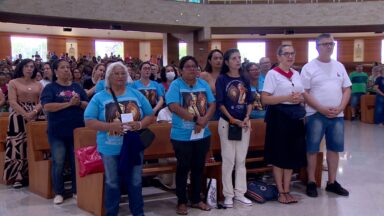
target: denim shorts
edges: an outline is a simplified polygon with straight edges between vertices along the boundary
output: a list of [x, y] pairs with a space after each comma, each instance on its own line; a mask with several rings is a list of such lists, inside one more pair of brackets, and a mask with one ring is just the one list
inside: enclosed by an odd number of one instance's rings
[[328, 118], [318, 112], [306, 118], [306, 141], [307, 153], [315, 153], [319, 152], [320, 143], [324, 135], [325, 135], [327, 151], [328, 150], [335, 152], [344, 152], [344, 121], [343, 117], [332, 118]]
[[366, 94], [364, 93], [352, 93], [351, 95], [350, 102], [350, 106], [353, 108], [355, 108], [359, 106], [360, 104], [361, 95], [362, 96]]

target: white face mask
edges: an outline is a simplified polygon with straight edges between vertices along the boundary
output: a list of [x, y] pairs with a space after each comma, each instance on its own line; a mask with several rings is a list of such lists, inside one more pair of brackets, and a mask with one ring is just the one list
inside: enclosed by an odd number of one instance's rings
[[166, 75], [167, 80], [174, 80], [175, 76], [176, 76], [175, 72], [171, 71], [169, 72], [167, 72]]

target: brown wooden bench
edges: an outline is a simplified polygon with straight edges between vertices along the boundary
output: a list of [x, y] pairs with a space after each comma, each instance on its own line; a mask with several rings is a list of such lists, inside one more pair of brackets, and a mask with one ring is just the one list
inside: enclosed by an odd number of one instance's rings
[[[77, 184], [77, 203], [79, 208], [97, 215], [103, 215], [103, 198], [104, 178], [103, 173], [90, 174], [84, 177], [79, 176], [78, 172], [76, 172]], [[155, 134], [156, 138], [150, 147], [144, 151], [144, 158], [145, 160], [175, 157], [174, 152], [170, 140], [170, 134], [171, 124], [167, 123], [160, 123], [158, 124], [154, 124], [149, 127]], [[96, 131], [85, 127], [86, 128], [78, 128], [74, 130], [75, 144], [75, 150], [85, 146], [96, 145]], [[161, 164], [147, 164], [143, 165], [143, 176], [150, 176], [168, 173], [176, 173], [176, 163], [172, 162], [171, 163]], [[221, 163], [215, 163], [206, 163], [206, 173], [205, 171], [207, 177], [217, 178], [221, 183]], [[78, 162], [76, 159], [76, 167], [78, 170]]]
[[8, 112], [0, 112], [0, 117], [9, 117], [10, 113]]
[[375, 100], [376, 96], [374, 95], [365, 95], [361, 96], [360, 104], [361, 114], [361, 122], [372, 124], [374, 123], [374, 116], [375, 104]]
[[[264, 149], [265, 131], [265, 124], [263, 120], [251, 120], [251, 125], [252, 129], [248, 151], [260, 151]], [[209, 128], [211, 132], [211, 155], [221, 155], [221, 150], [220, 137], [218, 133], [218, 121], [213, 121], [209, 123]], [[219, 172], [214, 175], [219, 177], [217, 184], [217, 188], [218, 200], [221, 201], [225, 198], [222, 193], [222, 187], [223, 189], [221, 178], [222, 177], [221, 170], [221, 162], [214, 162], [220, 165], [219, 169], [211, 172]], [[247, 173], [257, 173], [269, 171], [272, 169], [270, 167], [261, 167], [247, 168]], [[264, 160], [263, 156], [258, 157], [247, 157], [246, 164], [248, 164], [256, 162], [260, 162]]]
[[344, 119], [347, 120], [352, 120], [352, 115], [351, 106], [349, 105], [347, 105], [344, 110]]
[[5, 116], [1, 116], [3, 117], [0, 117], [0, 183], [2, 184], [6, 184], [6, 183], [3, 179], [4, 170], [5, 154], [5, 148], [7, 133], [8, 127], [9, 117]]
[[35, 121], [27, 123], [27, 153], [28, 157], [29, 179], [29, 189], [30, 191], [48, 199], [52, 198], [54, 194], [52, 189], [51, 170], [52, 162], [46, 157], [50, 152], [50, 147], [48, 142], [47, 131], [47, 121]]
[[[247, 152], [252, 152], [257, 151], [262, 152], [264, 149], [265, 141], [266, 125], [263, 119], [251, 119], [251, 128], [252, 128], [249, 147]], [[263, 154], [256, 156], [252, 156], [248, 155], [246, 161], [247, 170], [247, 174], [256, 174], [268, 172], [272, 171], [272, 167], [263, 165], [250, 167], [249, 165], [256, 162], [264, 162], [264, 158]], [[209, 126], [212, 133], [211, 142], [212, 148], [212, 154], [216, 155], [221, 153], [220, 144], [220, 139], [218, 133], [218, 122], [212, 122]], [[322, 169], [323, 153], [319, 152], [317, 155], [317, 165], [315, 175], [316, 183], [319, 188], [321, 186], [322, 176]], [[305, 167], [298, 170], [299, 174], [299, 178], [305, 183], [307, 180], [307, 175]], [[222, 192], [219, 190], [219, 186], [221, 189], [222, 187], [221, 181], [218, 185], [218, 190], [219, 197]]]

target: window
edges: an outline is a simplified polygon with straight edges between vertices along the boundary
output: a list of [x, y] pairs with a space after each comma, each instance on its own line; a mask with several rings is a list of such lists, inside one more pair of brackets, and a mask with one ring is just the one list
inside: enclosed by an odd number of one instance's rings
[[240, 52], [241, 56], [243, 60], [247, 59], [248, 60], [251, 62], [255, 62], [255, 63], [259, 62], [260, 58], [265, 57], [266, 55], [266, 43], [264, 42], [239, 42], [238, 41], [237, 46]]
[[183, 42], [180, 42], [179, 45], [179, 59], [180, 59], [185, 56], [187, 55], [187, 43]]
[[99, 56], [102, 58], [106, 55], [110, 58], [111, 54], [116, 56], [117, 57], [120, 55], [121, 58], [124, 59], [124, 43], [120, 41], [102, 41], [96, 40], [95, 43], [95, 49], [96, 57]]
[[12, 56], [12, 60], [15, 60], [19, 58], [19, 54], [21, 54], [23, 59], [28, 58], [32, 58], [33, 60], [34, 55], [39, 54], [43, 61], [47, 61], [47, 38], [28, 37], [16, 36], [11, 36], [11, 44]]
[[384, 64], [384, 40], [382, 40], [381, 51], [381, 63]]
[[[308, 44], [308, 62], [309, 62], [314, 59], [318, 57], [318, 51], [316, 49], [316, 42], [314, 41], [309, 41]], [[334, 51], [333, 49], [333, 54], [331, 56], [332, 59], [337, 60], [337, 41], [333, 41], [335, 42]]]

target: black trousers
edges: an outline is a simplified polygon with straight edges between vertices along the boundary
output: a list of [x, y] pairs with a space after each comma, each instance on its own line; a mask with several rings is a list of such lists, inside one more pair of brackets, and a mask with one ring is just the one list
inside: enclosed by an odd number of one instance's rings
[[208, 151], [210, 146], [210, 136], [196, 141], [181, 141], [171, 140], [175, 153], [177, 159], [176, 180], [176, 193], [178, 200], [178, 204], [187, 204], [188, 201], [187, 196], [187, 180], [189, 171], [191, 171], [191, 175], [192, 197], [190, 197], [190, 200], [193, 205], [201, 201], [200, 197], [201, 187], [202, 180], [206, 157]]

